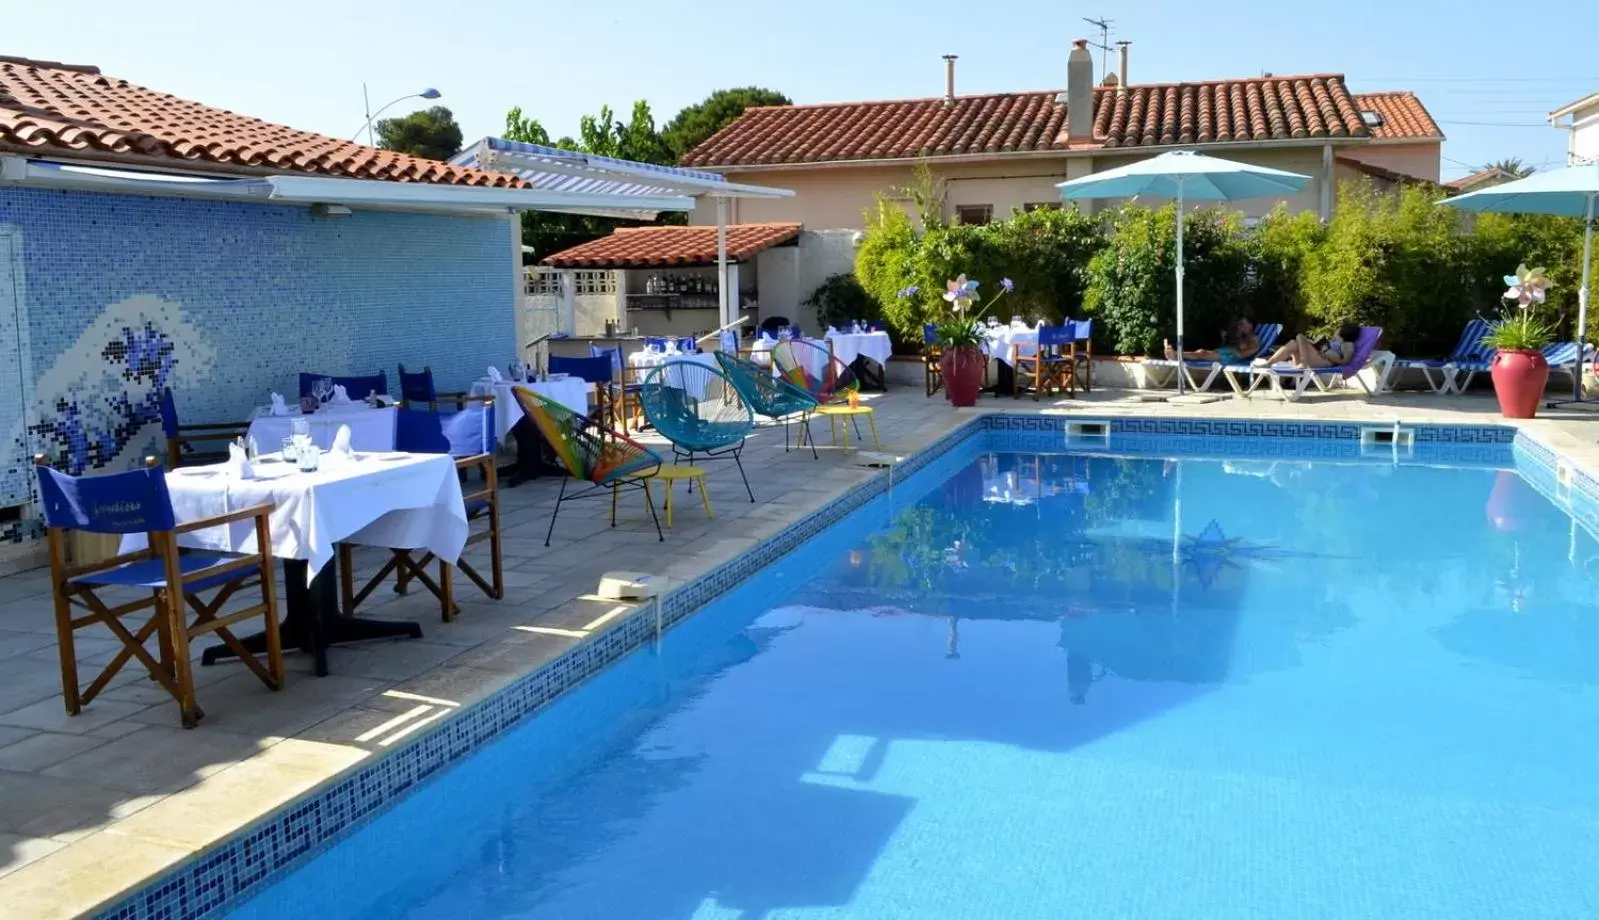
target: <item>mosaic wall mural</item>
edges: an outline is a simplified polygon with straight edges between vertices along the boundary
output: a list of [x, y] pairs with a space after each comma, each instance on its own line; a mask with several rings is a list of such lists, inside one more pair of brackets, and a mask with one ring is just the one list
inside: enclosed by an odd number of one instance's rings
[[[511, 220], [360, 211], [344, 219], [315, 218], [303, 207], [5, 188], [0, 195], [0, 264], [10, 251], [12, 270], [0, 274], [0, 505], [32, 479], [28, 459], [41, 450], [74, 473], [126, 469], [162, 445], [156, 399], [169, 386], [184, 422], [241, 421], [273, 391], [294, 395], [300, 371], [339, 374], [388, 372], [392, 387], [397, 363], [432, 367], [442, 389], [462, 389], [515, 348], [516, 298]], [[0, 520], [0, 544], [28, 537], [28, 527]]]

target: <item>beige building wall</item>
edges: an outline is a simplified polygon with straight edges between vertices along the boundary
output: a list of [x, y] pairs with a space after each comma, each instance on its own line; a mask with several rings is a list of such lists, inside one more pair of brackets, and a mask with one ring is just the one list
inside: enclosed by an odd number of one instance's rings
[[[730, 216], [731, 222], [799, 221], [808, 230], [864, 228], [864, 214], [879, 193], [888, 194], [912, 183], [913, 164], [890, 166], [838, 166], [766, 171], [735, 171], [729, 176], [737, 182], [786, 188], [795, 192], [795, 198], [735, 200]], [[996, 219], [1032, 204], [1058, 202], [1057, 182], [1127, 164], [1148, 155], [1107, 155], [1089, 157], [1025, 157], [969, 163], [934, 163], [934, 175], [944, 183], [946, 198], [945, 217], [952, 219], [961, 205], [991, 205]], [[1229, 149], [1216, 154], [1243, 162], [1302, 173], [1314, 177], [1304, 191], [1287, 200], [1291, 209], [1319, 211], [1322, 199], [1324, 149], [1322, 145], [1266, 149]], [[1401, 165], [1388, 167], [1404, 173], [1438, 175], [1438, 145], [1413, 145], [1432, 151], [1403, 149], [1397, 144], [1391, 154], [1381, 154]], [[1261, 217], [1277, 204], [1274, 198], [1238, 202], [1234, 206], [1248, 217]], [[702, 203], [690, 217], [693, 224], [715, 224], [714, 204]], [[1084, 203], [1089, 210], [1116, 206], [1116, 202]], [[1368, 148], [1336, 147], [1337, 155], [1350, 156], [1352, 150]], [[1144, 198], [1144, 203], [1164, 203]]]
[[1568, 150], [1568, 162], [1572, 164], [1591, 162], [1599, 162], [1599, 102], [1594, 105], [1579, 109], [1572, 113]]
[[1437, 142], [1424, 143], [1377, 143], [1340, 149], [1340, 155], [1395, 172], [1436, 183], [1441, 180], [1441, 144]]

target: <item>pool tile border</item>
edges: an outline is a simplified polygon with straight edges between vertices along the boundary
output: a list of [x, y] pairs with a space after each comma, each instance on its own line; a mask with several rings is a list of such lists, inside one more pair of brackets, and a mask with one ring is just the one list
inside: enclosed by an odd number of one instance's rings
[[[494, 739], [581, 682], [655, 638], [655, 611], [646, 606], [442, 723], [437, 728], [327, 784], [172, 869], [93, 916], [101, 920], [193, 920], [236, 903], [356, 829], [422, 781]], [[891, 483], [918, 472], [973, 435], [984, 432], [1046, 436], [1055, 446], [1065, 448], [1069, 423], [1096, 422], [1108, 424], [1111, 437], [1185, 436], [1228, 440], [1303, 439], [1357, 443], [1364, 425], [1344, 422], [1023, 415], [993, 413], [976, 416], [886, 471], [855, 485], [800, 520], [661, 598], [662, 625], [672, 626], [891, 487]], [[1495, 425], [1408, 425], [1419, 443], [1514, 445], [1522, 452], [1554, 469], [1558, 460], [1549, 448], [1513, 428]], [[1576, 473], [1574, 485], [1599, 504], [1599, 483], [1585, 473]]]
[[[594, 674], [655, 638], [655, 610], [647, 605], [481, 701], [467, 707], [435, 729], [333, 781], [182, 864], [94, 915], [99, 920], [194, 920], [238, 902], [359, 827], [419, 783], [493, 739]], [[883, 473], [860, 482], [800, 520], [661, 598], [662, 626], [674, 625], [859, 507], [886, 491], [892, 482], [916, 473], [986, 427], [990, 416], [976, 416]]]

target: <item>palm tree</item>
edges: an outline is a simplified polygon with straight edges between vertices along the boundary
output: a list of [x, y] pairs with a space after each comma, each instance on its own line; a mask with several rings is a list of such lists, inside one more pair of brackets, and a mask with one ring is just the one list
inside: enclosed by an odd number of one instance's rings
[[1518, 158], [1512, 157], [1487, 164], [1483, 169], [1497, 169], [1516, 178], [1524, 178], [1535, 172], [1535, 167], [1526, 164]]

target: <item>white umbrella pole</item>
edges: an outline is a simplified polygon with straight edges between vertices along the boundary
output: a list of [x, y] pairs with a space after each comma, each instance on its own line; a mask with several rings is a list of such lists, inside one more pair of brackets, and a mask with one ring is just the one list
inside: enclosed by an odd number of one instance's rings
[[[1176, 244], [1177, 250], [1176, 273], [1176, 348], [1179, 363], [1184, 359], [1184, 257], [1183, 234], [1183, 184], [1179, 181], [1176, 199]], [[1178, 395], [1183, 395], [1184, 389], [1185, 368], [1179, 364], [1177, 376], [1177, 387]]]
[[1585, 221], [1583, 260], [1581, 283], [1578, 294], [1579, 314], [1575, 338], [1577, 343], [1577, 372], [1574, 376], [1574, 400], [1582, 401], [1582, 373], [1587, 314], [1590, 294], [1590, 283], [1595, 205], [1596, 194], [1590, 193], [1587, 198]]

